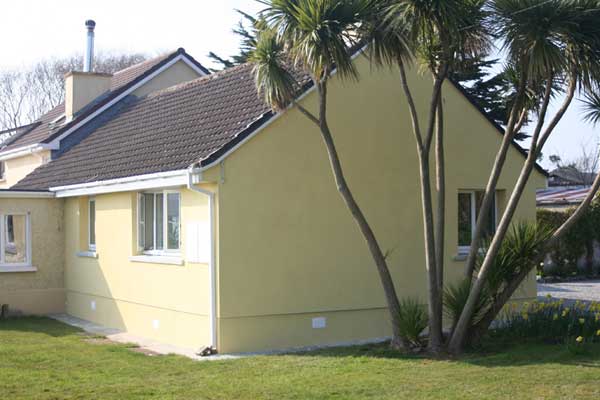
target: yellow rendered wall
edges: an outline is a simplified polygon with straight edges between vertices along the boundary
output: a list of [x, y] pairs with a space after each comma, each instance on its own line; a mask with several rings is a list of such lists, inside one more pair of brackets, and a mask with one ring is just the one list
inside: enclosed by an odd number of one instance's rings
[[[96, 195], [96, 243], [97, 259], [78, 256], [78, 252], [87, 247], [87, 197], [69, 198], [65, 203], [66, 255], [65, 273], [67, 296], [67, 312], [72, 315], [110, 327], [125, 330], [135, 335], [187, 348], [194, 348], [209, 344], [209, 327], [208, 264], [185, 263], [178, 265], [133, 262], [128, 259], [137, 252], [137, 225], [136, 221], [137, 193], [130, 192]], [[186, 223], [192, 221], [206, 221], [208, 217], [208, 197], [182, 188], [181, 192], [182, 244], [182, 253], [185, 259]], [[94, 301], [96, 309], [91, 309]]]
[[133, 92], [134, 95], [139, 96], [143, 96], [154, 91], [163, 89], [198, 78], [201, 76], [183, 61], [179, 61], [155, 77]]
[[8, 304], [11, 310], [25, 314], [43, 314], [64, 312], [65, 301], [64, 284], [64, 241], [63, 218], [63, 201], [55, 199], [0, 198], [0, 210], [2, 214], [19, 213], [30, 213], [32, 257], [32, 266], [38, 269], [34, 272], [0, 272], [0, 304]]
[[36, 153], [4, 161], [5, 165], [5, 179], [0, 181], [0, 189], [7, 189], [9, 188], [18, 182], [39, 166], [44, 164], [50, 160], [50, 151], [42, 151]]
[[[208, 171], [207, 176], [219, 181], [219, 351], [224, 352], [251, 351], [336, 343], [389, 336], [390, 330], [382, 288], [373, 262], [361, 235], [335, 188], [326, 152], [316, 127], [296, 110], [291, 110], [256, 135], [225, 160], [221, 170]], [[372, 226], [384, 252], [389, 253], [388, 261], [399, 296], [415, 296], [426, 303], [426, 280], [417, 157], [407, 106], [399, 84], [397, 72], [386, 69], [372, 70], [363, 57], [356, 60], [361, 76], [360, 83], [341, 82], [335, 77], [330, 84], [329, 114], [330, 124], [350, 187]], [[457, 250], [457, 194], [460, 189], [483, 189], [502, 135], [449, 83], [445, 88], [447, 183], [447, 218], [445, 255], [446, 279], [451, 282], [462, 276], [464, 263], [454, 260]], [[536, 172], [519, 207], [516, 219], [535, 219], [535, 188], [545, 186], [544, 177]], [[512, 148], [498, 187], [505, 192], [511, 188], [525, 158]], [[420, 110], [426, 110], [431, 81], [411, 72], [410, 83]], [[535, 296], [535, 283], [530, 279], [516, 298]], [[316, 315], [328, 318], [326, 329], [313, 329], [311, 322]], [[313, 92], [302, 101], [305, 107], [316, 110], [316, 97]]]

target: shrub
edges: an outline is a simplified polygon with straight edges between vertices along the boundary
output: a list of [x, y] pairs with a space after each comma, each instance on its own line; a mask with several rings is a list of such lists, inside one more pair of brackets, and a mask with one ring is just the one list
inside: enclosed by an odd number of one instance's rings
[[[452, 322], [452, 332], [456, 325], [470, 293], [471, 285], [470, 281], [468, 279], [464, 279], [455, 284], [450, 284], [445, 287], [443, 300], [444, 304], [444, 313]], [[489, 303], [489, 294], [484, 290], [477, 303], [471, 324], [472, 325], [476, 324], [483, 315], [487, 308]]]
[[423, 346], [420, 335], [428, 325], [428, 318], [426, 310], [416, 298], [405, 298], [400, 300], [399, 321], [399, 329], [401, 338], [406, 341], [409, 346], [419, 348]]
[[[550, 254], [552, 258], [553, 264], [551, 268], [544, 268], [543, 264], [538, 266], [538, 274], [543, 276], [549, 274], [564, 277], [574, 275], [578, 273], [577, 263], [580, 257], [585, 255], [587, 259], [585, 273], [589, 275], [593, 273], [593, 246], [595, 241], [600, 241], [600, 199], [596, 198], [582, 217], [565, 235], [561, 241], [551, 249]], [[541, 209], [537, 211], [537, 223], [544, 226], [554, 231], [576, 210], [573, 208], [565, 211], [553, 211]]]

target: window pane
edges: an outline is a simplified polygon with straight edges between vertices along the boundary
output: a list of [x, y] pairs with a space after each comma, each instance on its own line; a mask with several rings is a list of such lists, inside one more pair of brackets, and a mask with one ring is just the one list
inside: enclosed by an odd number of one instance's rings
[[144, 238], [144, 250], [154, 250], [154, 194], [144, 194], [143, 196], [145, 205], [144, 208], [145, 215]]
[[471, 193], [458, 193], [458, 246], [470, 246], [471, 240], [472, 229], [471, 206]]
[[138, 245], [140, 249], [145, 249], [145, 199], [144, 195], [139, 195], [138, 200]]
[[6, 215], [4, 223], [5, 223], [4, 246], [5, 251], [4, 258], [6, 263], [11, 264], [22, 264], [27, 263], [26, 225], [26, 216], [22, 215]]
[[[490, 209], [486, 217], [483, 234], [483, 238], [488, 238], [492, 236], [495, 230], [496, 225], [495, 216], [495, 195], [490, 208]], [[476, 212], [477, 218], [479, 217], [481, 206], [485, 192], [481, 191], [477, 191], [475, 194], [476, 200]]]
[[89, 202], [89, 243], [91, 246], [95, 246], [96, 242], [95, 233], [95, 222], [96, 218], [95, 207], [95, 201], [93, 200]]
[[180, 233], [180, 217], [179, 212], [180, 208], [179, 201], [179, 193], [167, 193], [167, 211], [168, 245], [168, 249], [179, 249]]
[[164, 250], [164, 239], [163, 241], [164, 231], [163, 218], [164, 212], [163, 193], [155, 195], [156, 200], [155, 204], [156, 210], [156, 217], [155, 221], [156, 225], [156, 250]]

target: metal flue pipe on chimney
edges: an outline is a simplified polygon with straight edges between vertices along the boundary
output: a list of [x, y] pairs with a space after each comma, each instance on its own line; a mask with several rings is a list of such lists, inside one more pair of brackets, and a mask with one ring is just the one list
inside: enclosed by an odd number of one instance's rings
[[84, 57], [84, 63], [83, 72], [92, 72], [93, 70], [94, 43], [94, 29], [96, 24], [94, 20], [86, 20], [85, 25], [87, 29], [87, 40], [86, 51]]

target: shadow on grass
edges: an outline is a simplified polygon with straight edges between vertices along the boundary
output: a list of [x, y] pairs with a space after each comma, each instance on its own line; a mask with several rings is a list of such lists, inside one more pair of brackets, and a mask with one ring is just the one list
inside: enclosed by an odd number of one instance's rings
[[590, 344], [584, 354], [576, 355], [570, 352], [564, 344], [550, 344], [538, 343], [533, 341], [525, 343], [505, 342], [496, 341], [486, 343], [477, 349], [469, 351], [458, 357], [443, 356], [435, 357], [425, 354], [408, 354], [393, 350], [389, 347], [389, 343], [384, 343], [343, 347], [335, 347], [316, 350], [290, 353], [286, 355], [302, 357], [371, 358], [393, 359], [410, 361], [421, 360], [463, 363], [488, 368], [521, 366], [547, 364], [553, 363], [557, 364], [600, 368], [600, 343]]
[[38, 333], [53, 337], [59, 337], [77, 334], [83, 332], [79, 329], [65, 324], [50, 318], [44, 317], [36, 317], [29, 316], [25, 317], [11, 317], [0, 320], [0, 333], [10, 331], [19, 332]]

